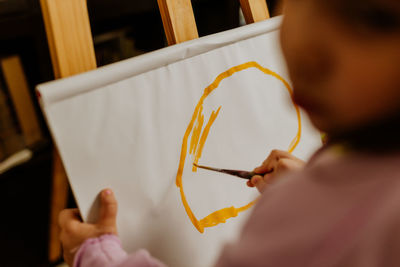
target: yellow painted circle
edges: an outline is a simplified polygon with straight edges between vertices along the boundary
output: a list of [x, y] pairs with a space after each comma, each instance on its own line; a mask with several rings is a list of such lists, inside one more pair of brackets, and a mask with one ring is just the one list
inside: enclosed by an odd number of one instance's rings
[[[272, 76], [282, 82], [292, 97], [293, 92], [288, 82], [278, 74], [268, 69], [261, 66], [256, 62], [252, 61], [235, 66], [220, 74], [217, 77], [208, 87], [206, 87], [203, 94], [195, 108], [192, 118], [187, 128], [182, 141], [180, 160], [176, 178], [176, 184], [180, 190], [181, 199], [187, 214], [193, 224], [199, 232], [204, 233], [204, 228], [214, 226], [224, 222], [231, 217], [235, 217], [241, 212], [248, 209], [254, 204], [256, 200], [253, 201], [244, 206], [238, 208], [230, 207], [215, 211], [199, 221], [192, 211], [187, 201], [183, 188], [182, 177], [187, 153], [195, 155], [195, 163], [197, 163], [201, 156], [202, 150], [208, 135], [209, 131], [221, 108], [220, 106], [217, 111], [213, 111], [208, 121], [203, 130], [204, 116], [202, 113], [204, 100], [216, 89], [223, 80], [238, 72], [251, 68], [255, 68], [267, 75]], [[290, 153], [295, 149], [299, 142], [301, 137], [301, 117], [299, 107], [291, 100], [296, 111], [298, 123], [298, 127], [296, 135], [291, 142], [288, 149]], [[192, 133], [190, 145], [188, 152], [188, 142], [190, 133], [191, 135]], [[196, 169], [194, 166], [194, 172]]]

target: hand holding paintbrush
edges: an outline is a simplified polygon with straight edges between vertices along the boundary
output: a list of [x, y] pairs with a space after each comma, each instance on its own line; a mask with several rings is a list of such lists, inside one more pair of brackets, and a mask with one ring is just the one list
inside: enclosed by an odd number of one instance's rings
[[264, 162], [260, 166], [256, 168], [252, 171], [232, 170], [228, 169], [222, 169], [205, 166], [203, 166], [193, 163], [196, 167], [208, 170], [215, 171], [231, 175], [248, 180], [246, 184], [250, 187], [256, 187], [261, 192], [264, 190], [266, 185], [272, 182], [275, 178], [288, 171], [294, 171], [303, 168], [305, 163], [300, 159], [296, 157], [285, 151], [273, 150]]
[[[263, 175], [267, 173], [261, 174], [255, 173], [254, 171], [248, 172], [250, 171], [239, 170], [223, 169], [206, 166], [199, 165], [195, 163], [192, 164], [195, 166], [195, 167], [208, 170], [218, 172], [227, 174], [241, 178], [251, 180], [252, 177], [256, 175]], [[272, 172], [271, 170], [269, 173]]]

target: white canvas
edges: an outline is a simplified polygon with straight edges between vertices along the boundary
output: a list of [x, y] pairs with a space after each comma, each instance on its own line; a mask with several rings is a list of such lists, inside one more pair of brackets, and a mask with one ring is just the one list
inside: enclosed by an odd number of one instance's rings
[[[179, 190], [175, 183], [182, 150], [182, 141], [197, 105], [205, 90], [219, 75], [236, 66], [251, 62], [279, 74], [284, 80], [289, 81], [278, 42], [280, 18], [270, 20], [164, 49], [159, 51], [111, 65], [82, 75], [45, 84], [38, 87], [41, 97], [41, 104], [66, 169], [75, 196], [84, 220], [95, 221], [97, 208], [95, 199], [100, 190], [107, 187], [112, 188], [119, 202], [118, 227], [124, 247], [130, 252], [140, 248], [145, 248], [170, 266], [180, 267], [191, 266], [212, 266], [224, 243], [235, 239], [251, 210], [247, 210], [221, 224], [205, 229], [203, 234], [194, 227], [183, 207]], [[221, 80], [218, 87], [204, 100], [203, 108], [204, 120], [203, 130], [213, 110], [221, 109], [210, 129], [199, 164], [235, 169], [251, 170], [263, 161], [272, 149], [287, 150], [298, 129], [298, 118], [287, 88], [282, 81], [253, 67], [249, 67]], [[259, 196], [255, 189], [247, 188], [244, 180], [230, 176], [202, 170], [192, 172], [193, 157], [187, 153], [182, 179], [184, 191], [191, 208], [198, 220], [217, 210], [230, 206], [241, 207]], [[301, 114], [301, 139], [293, 154], [304, 159], [308, 158], [321, 144], [319, 134], [311, 125], [305, 116]]]

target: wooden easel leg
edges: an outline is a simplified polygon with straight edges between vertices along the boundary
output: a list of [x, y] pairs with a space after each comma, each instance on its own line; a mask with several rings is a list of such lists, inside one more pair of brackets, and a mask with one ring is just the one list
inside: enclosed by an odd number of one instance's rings
[[166, 36], [167, 37], [168, 45], [172, 45], [186, 41], [198, 38], [198, 33], [193, 11], [192, 5], [190, 0], [158, 0], [158, 3], [163, 23]]
[[[62, 78], [83, 72], [91, 70], [96, 68], [96, 63], [95, 54], [86, 2], [86, 0], [40, 0], [53, 66], [55, 78]], [[53, 175], [53, 181], [51, 195], [51, 201], [49, 239], [49, 261], [53, 262], [59, 259], [61, 255], [61, 250], [59, 238], [58, 215], [67, 206], [68, 188], [67, 176], [58, 153], [54, 150]]]
[[241, 7], [247, 24], [249, 24], [267, 19], [270, 17], [267, 5], [266, 0], [240, 0]]
[[62, 253], [61, 252], [61, 245], [59, 240], [60, 230], [58, 224], [58, 216], [61, 211], [67, 207], [68, 193], [69, 188], [66, 174], [58, 152], [54, 149], [53, 156], [53, 179], [51, 200], [50, 215], [49, 245], [49, 261], [52, 262], [58, 261]]

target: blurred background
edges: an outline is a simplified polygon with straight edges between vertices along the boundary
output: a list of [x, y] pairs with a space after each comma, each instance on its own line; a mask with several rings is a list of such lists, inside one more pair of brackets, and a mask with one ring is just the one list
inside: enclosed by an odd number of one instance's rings
[[[1, 214], [0, 225], [0, 266], [61, 266], [63, 260], [58, 257], [49, 258], [49, 237], [51, 201], [53, 144], [48, 130], [36, 100], [34, 89], [37, 84], [54, 79], [39, 0], [0, 0], [0, 191]], [[166, 41], [156, 0], [87, 0], [98, 67], [165, 47]], [[244, 23], [240, 10], [239, 0], [193, 0], [192, 2], [200, 36], [206, 35], [238, 27]], [[276, 2], [267, 0], [271, 14], [276, 14]], [[76, 206], [71, 193], [68, 202], [69, 207]]]

